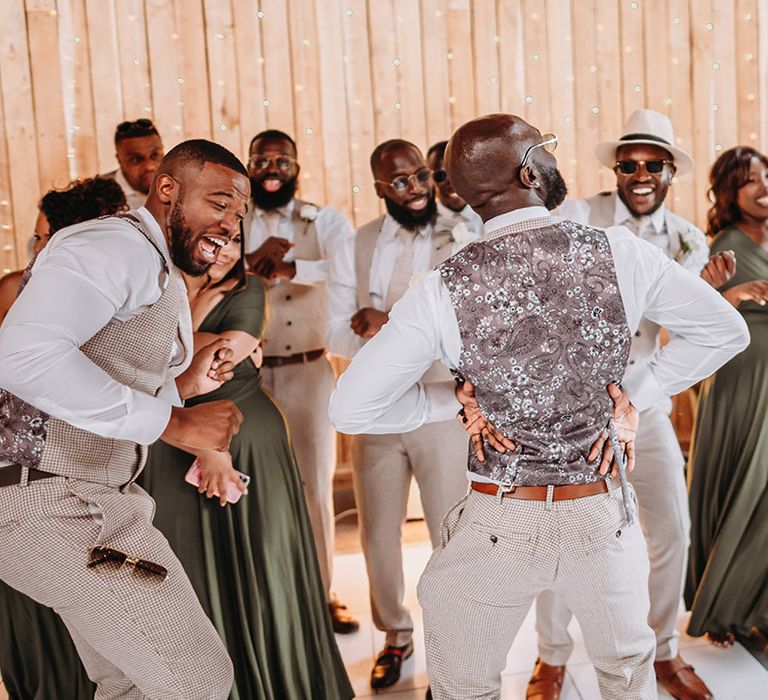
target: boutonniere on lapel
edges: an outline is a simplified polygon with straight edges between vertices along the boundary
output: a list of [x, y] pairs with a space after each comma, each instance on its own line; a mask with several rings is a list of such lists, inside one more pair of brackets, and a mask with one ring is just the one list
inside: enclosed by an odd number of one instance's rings
[[449, 230], [440, 231], [441, 235], [447, 235], [446, 240], [437, 247], [437, 251], [441, 249], [446, 245], [450, 244], [452, 254], [454, 254], [472, 240], [472, 234], [464, 222], [458, 222]]
[[316, 220], [318, 216], [319, 212], [318, 207], [313, 204], [307, 203], [302, 205], [299, 211], [299, 215], [300, 219], [306, 222], [310, 223]]
[[676, 262], [681, 263], [691, 253], [698, 250], [702, 243], [700, 239], [696, 234], [695, 229], [690, 225], [687, 230], [678, 234], [679, 236], [680, 249], [675, 258]]

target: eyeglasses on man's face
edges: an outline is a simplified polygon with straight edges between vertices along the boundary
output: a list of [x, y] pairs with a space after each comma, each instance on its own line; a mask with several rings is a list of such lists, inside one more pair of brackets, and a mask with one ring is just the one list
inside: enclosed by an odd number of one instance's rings
[[253, 171], [257, 172], [273, 168], [285, 173], [290, 171], [296, 166], [297, 162], [295, 158], [287, 155], [275, 155], [271, 156], [258, 154], [253, 154], [249, 160], [249, 166]]
[[544, 150], [550, 153], [554, 152], [560, 139], [555, 134], [547, 133], [542, 136], [542, 141], [531, 146], [526, 150], [520, 166], [521, 168], [526, 165], [531, 154], [536, 148], [544, 148]]
[[433, 180], [433, 172], [424, 166], [416, 172], [409, 175], [401, 175], [394, 178], [391, 181], [375, 180], [375, 182], [391, 187], [398, 192], [405, 192], [411, 184], [416, 183], [420, 185], [427, 185]]
[[630, 175], [636, 173], [639, 167], [643, 166], [648, 174], [656, 174], [661, 173], [666, 165], [673, 164], [673, 161], [668, 159], [655, 159], [653, 160], [617, 160], [614, 169], [623, 175]]

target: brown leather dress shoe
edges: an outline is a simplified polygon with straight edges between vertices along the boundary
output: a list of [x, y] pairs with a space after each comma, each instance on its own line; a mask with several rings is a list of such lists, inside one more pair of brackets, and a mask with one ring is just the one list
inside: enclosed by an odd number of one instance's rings
[[657, 680], [669, 694], [678, 700], [712, 700], [713, 695], [699, 676], [694, 672], [694, 668], [690, 665], [685, 663], [679, 655], [670, 660], [656, 661], [654, 665]]
[[335, 598], [328, 603], [332, 622], [332, 626], [335, 633], [340, 634], [349, 634], [355, 632], [359, 629], [359, 623], [348, 611], [348, 607]]
[[403, 661], [408, 658], [413, 654], [414, 648], [413, 641], [409, 641], [406, 645], [400, 646], [386, 645], [383, 650], [379, 653], [371, 674], [370, 684], [372, 688], [377, 689], [391, 686], [399, 680]]
[[547, 664], [538, 658], [527, 688], [526, 700], [559, 700], [565, 676], [565, 666], [554, 666]]

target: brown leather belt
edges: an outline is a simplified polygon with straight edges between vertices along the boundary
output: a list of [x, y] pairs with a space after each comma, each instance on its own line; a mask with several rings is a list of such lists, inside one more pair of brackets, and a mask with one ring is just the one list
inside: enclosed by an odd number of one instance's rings
[[[14, 485], [21, 483], [22, 475], [22, 467], [19, 465], [11, 465], [6, 467], [0, 467], [0, 487], [4, 487]], [[55, 477], [59, 475], [29, 467], [28, 482], [31, 482], [47, 478]]]
[[[583, 484], [554, 486], [553, 495], [553, 501], [571, 500], [609, 492], [609, 487], [606, 481], [602, 480], [596, 482]], [[548, 486], [519, 486], [503, 492], [503, 497], [526, 500], [547, 501]], [[472, 481], [471, 488], [482, 493], [494, 496], [498, 494], [499, 487], [495, 484]]]
[[311, 350], [312, 351], [285, 356], [264, 356], [262, 364], [266, 367], [276, 367], [294, 364], [311, 362], [323, 356], [327, 350], [323, 349]]

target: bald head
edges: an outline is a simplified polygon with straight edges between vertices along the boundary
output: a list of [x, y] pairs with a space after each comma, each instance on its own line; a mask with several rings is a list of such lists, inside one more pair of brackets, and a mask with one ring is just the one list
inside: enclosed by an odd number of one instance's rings
[[541, 142], [541, 132], [520, 117], [509, 114], [492, 114], [472, 120], [459, 127], [450, 140], [445, 152], [445, 168], [456, 191], [485, 221], [506, 212], [528, 206], [542, 205], [553, 208], [563, 201], [565, 186], [557, 170], [557, 164], [553, 155], [540, 148], [532, 150], [525, 168], [520, 166], [527, 150]]

